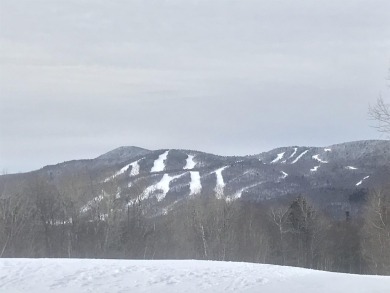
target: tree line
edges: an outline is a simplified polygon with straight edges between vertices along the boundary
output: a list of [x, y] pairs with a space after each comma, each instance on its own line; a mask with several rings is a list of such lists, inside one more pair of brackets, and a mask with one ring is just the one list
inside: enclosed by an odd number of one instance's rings
[[157, 216], [150, 217], [145, 214], [148, 202], [142, 199], [135, 190], [129, 189], [128, 194], [119, 196], [114, 185], [98, 192], [93, 183], [89, 188], [95, 199], [85, 207], [74, 196], [75, 187], [66, 189], [57, 187], [42, 179], [38, 178], [11, 195], [3, 191], [0, 197], [0, 257], [118, 258], [125, 259], [192, 259], [252, 262], [294, 266], [331, 271], [353, 273], [390, 274], [390, 188], [370, 191], [365, 201], [364, 213], [359, 217], [351, 217], [347, 212], [344, 219], [336, 220], [324, 214], [321, 210], [315, 209], [308, 198], [301, 195], [289, 201], [268, 201], [257, 203], [241, 201], [229, 201], [221, 192], [219, 196], [202, 194], [176, 204], [173, 208]]

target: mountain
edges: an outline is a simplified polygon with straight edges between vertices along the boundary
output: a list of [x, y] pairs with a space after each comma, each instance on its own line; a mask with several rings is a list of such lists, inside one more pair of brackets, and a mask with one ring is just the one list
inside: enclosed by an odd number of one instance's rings
[[10, 193], [23, 180], [40, 177], [63, 190], [72, 185], [77, 192], [81, 210], [85, 212], [104, 201], [111, 195], [122, 201], [124, 205], [131, 205], [138, 201], [148, 202], [146, 212], [151, 216], [167, 212], [187, 198], [195, 196], [215, 196], [229, 201], [242, 200], [255, 202], [288, 198], [302, 194], [323, 210], [337, 217], [342, 217], [346, 211], [357, 213], [368, 189], [387, 184], [390, 177], [390, 140], [373, 140], [352, 142], [323, 147], [305, 147], [299, 146], [283, 147], [255, 155], [247, 156], [220, 156], [197, 151], [176, 149], [162, 150], [148, 150], [136, 147], [121, 147], [93, 159], [66, 162], [52, 166], [48, 166], [33, 172], [22, 174], [4, 175], [0, 177], [0, 190]]
[[120, 190], [118, 195], [123, 196], [134, 193], [130, 188], [142, 182], [146, 187], [141, 196], [142, 200], [149, 200], [153, 202], [153, 212], [169, 207], [187, 197], [199, 193], [211, 196], [224, 197], [228, 200], [235, 200], [239, 199], [253, 201], [268, 200], [290, 195], [303, 194], [315, 200], [326, 209], [331, 205], [333, 211], [340, 209], [350, 209], [350, 200], [357, 190], [374, 187], [385, 182], [390, 178], [390, 141], [358, 141], [323, 147], [283, 147], [253, 156], [241, 157], [223, 157], [194, 151], [176, 150], [165, 150], [155, 151], [139, 158], [123, 164], [112, 175], [105, 178], [104, 182], [115, 180]]
[[95, 160], [100, 161], [104, 160], [109, 161], [113, 163], [120, 163], [127, 160], [134, 158], [138, 156], [145, 155], [151, 152], [152, 151], [143, 148], [132, 146], [122, 146], [106, 153], [96, 158]]

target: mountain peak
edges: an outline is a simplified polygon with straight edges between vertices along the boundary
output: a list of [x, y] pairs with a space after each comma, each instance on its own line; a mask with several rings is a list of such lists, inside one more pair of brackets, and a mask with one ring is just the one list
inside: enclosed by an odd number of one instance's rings
[[147, 154], [148, 153], [152, 151], [146, 149], [134, 146], [121, 146], [106, 153], [96, 158], [96, 160], [117, 160], [130, 159], [138, 156]]

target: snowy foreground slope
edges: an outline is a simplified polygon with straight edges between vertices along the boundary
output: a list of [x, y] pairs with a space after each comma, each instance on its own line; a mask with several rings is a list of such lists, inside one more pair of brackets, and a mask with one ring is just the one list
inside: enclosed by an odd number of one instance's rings
[[155, 260], [151, 261], [143, 260], [106, 260], [84, 259], [0, 259], [0, 292], [4, 293], [21, 292], [37, 293], [52, 292], [133, 292], [200, 292], [204, 293], [209, 292], [297, 292], [301, 293], [328, 292], [390, 292], [390, 277], [352, 275], [317, 271], [297, 268], [258, 264], [185, 260]]

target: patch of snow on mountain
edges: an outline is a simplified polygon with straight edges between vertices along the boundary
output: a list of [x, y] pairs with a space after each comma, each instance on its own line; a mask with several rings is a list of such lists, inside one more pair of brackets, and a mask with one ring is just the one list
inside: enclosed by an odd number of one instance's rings
[[333, 150], [330, 148], [325, 148], [324, 151], [327, 152], [331, 152]]
[[127, 165], [122, 168], [117, 172], [112, 176], [115, 177], [126, 172], [129, 168], [130, 166], [130, 164]]
[[312, 172], [316, 172], [320, 166], [315, 166], [315, 167], [309, 170]]
[[84, 213], [88, 211], [92, 208], [92, 206], [97, 204], [103, 200], [105, 194], [103, 190], [101, 194], [99, 196], [95, 197], [91, 200], [87, 202], [88, 203], [80, 208], [80, 212]]
[[127, 171], [130, 165], [129, 163], [128, 165], [127, 165], [122, 168], [117, 172], [112, 176], [115, 177], [121, 174], [122, 174]]
[[244, 191], [248, 190], [263, 183], [264, 182], [259, 182], [254, 184], [253, 184], [249, 186], [247, 186], [241, 189], [232, 196], [227, 198], [226, 200], [229, 201], [231, 201], [241, 198]]
[[294, 148], [294, 152], [290, 155], [288, 159], [290, 159], [294, 157], [296, 155], [298, 148]]
[[311, 157], [321, 163], [328, 163], [328, 161], [325, 161], [319, 158], [319, 154], [315, 155], [314, 155]]
[[[147, 199], [150, 198], [151, 194], [156, 193], [155, 196], [158, 201], [159, 201], [163, 200], [166, 196], [170, 189], [170, 183], [174, 180], [182, 176], [187, 173], [185, 173], [174, 176], [170, 176], [169, 174], [164, 174], [161, 180], [157, 183], [146, 188], [142, 193], [139, 199], [142, 201]], [[130, 205], [134, 203], [135, 202], [134, 200], [130, 202]]]
[[173, 179], [175, 177], [171, 177], [167, 174], [164, 174], [164, 175], [160, 182], [157, 183], [155, 189], [163, 191], [156, 196], [158, 201], [161, 201], [166, 195], [169, 191], [170, 187], [170, 183]]
[[171, 181], [172, 181], [184, 175], [182, 174], [174, 176], [171, 176], [167, 174], [164, 174], [164, 175], [160, 182], [156, 184], [155, 189], [156, 190], [160, 190], [163, 192], [156, 195], [157, 200], [160, 201], [165, 198], [166, 194], [168, 193], [170, 189], [170, 185]]
[[134, 204], [138, 200], [142, 201], [148, 199], [152, 193], [156, 190], [156, 185], [151, 185], [144, 190], [139, 197], [139, 198], [134, 199], [129, 202], [129, 206], [130, 205]]
[[117, 192], [115, 196], [115, 199], [120, 199], [121, 195], [120, 196], [121, 191], [122, 191], [120, 187], [118, 187], [117, 190]]
[[108, 181], [112, 180], [118, 176], [126, 172], [129, 168], [131, 164], [129, 164], [125, 166], [118, 171], [113, 175], [105, 179], [104, 182], [108, 182]]
[[202, 188], [200, 174], [199, 172], [190, 172], [191, 177], [190, 188], [190, 195], [194, 195], [200, 193]]
[[283, 171], [281, 171], [282, 175], [281, 179], [285, 179], [288, 175], [289, 174]]
[[194, 157], [196, 157], [192, 155], [188, 155], [186, 160], [186, 164], [184, 168], [185, 170], [189, 170], [194, 168], [196, 166], [196, 162], [194, 161]]
[[130, 174], [130, 176], [135, 176], [139, 175], [140, 170], [139, 161], [136, 161], [130, 164], [130, 165], [132, 168]]
[[167, 151], [162, 154], [161, 154], [157, 160], [155, 160], [154, 165], [151, 170], [151, 172], [159, 172], [164, 171], [165, 167], [165, 162], [167, 158], [169, 151]]
[[298, 162], [309, 150], [306, 150], [300, 154], [291, 164], [294, 164]]
[[345, 169], [352, 170], [357, 170], [358, 168], [352, 166], [348, 166], [346, 167], [345, 168]]
[[138, 162], [140, 161], [135, 161], [135, 162], [128, 164], [123, 167], [113, 175], [105, 179], [104, 182], [107, 182], [126, 172], [130, 167], [132, 167], [131, 171], [130, 176], [137, 176], [139, 173], [139, 166]]
[[222, 172], [228, 167], [226, 166], [215, 171], [216, 176], [217, 180], [216, 184], [215, 189], [214, 188], [217, 198], [220, 198], [221, 194], [223, 194], [223, 190], [225, 186], [224, 178], [223, 177]]
[[360, 181], [356, 184], [356, 186], [360, 186], [363, 182], [365, 180], [369, 178], [371, 176], [367, 176], [365, 177]]
[[279, 153], [277, 156], [271, 163], [275, 163], [281, 160], [284, 156], [285, 152], [281, 152], [283, 153]]
[[99, 219], [102, 221], [106, 221], [108, 218], [108, 214], [106, 213], [104, 214], [99, 214]]

